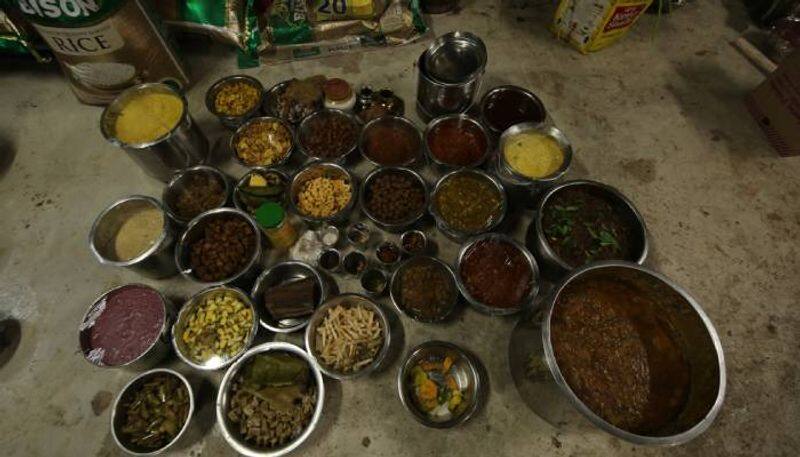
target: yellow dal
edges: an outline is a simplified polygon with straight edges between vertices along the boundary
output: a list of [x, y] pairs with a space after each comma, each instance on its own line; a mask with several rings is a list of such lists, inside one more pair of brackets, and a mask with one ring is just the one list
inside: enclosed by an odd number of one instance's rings
[[179, 122], [183, 113], [183, 103], [181, 99], [174, 95], [162, 93], [146, 93], [137, 96], [130, 100], [122, 109], [115, 123], [115, 132], [118, 139], [127, 144], [136, 144], [147, 143], [161, 138], [173, 129]]
[[563, 153], [557, 142], [549, 136], [535, 132], [523, 132], [510, 138], [506, 144], [503, 151], [507, 162], [515, 171], [527, 177], [535, 179], [550, 176], [562, 166], [564, 159]]

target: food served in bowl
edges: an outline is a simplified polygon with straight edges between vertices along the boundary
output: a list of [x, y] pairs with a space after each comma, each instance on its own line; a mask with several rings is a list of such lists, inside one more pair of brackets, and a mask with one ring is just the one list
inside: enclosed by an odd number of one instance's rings
[[157, 369], [145, 373], [132, 380], [121, 392], [115, 403], [112, 415], [112, 433], [115, 440], [123, 449], [130, 453], [141, 454], [158, 453], [172, 445], [184, 431], [194, 408], [191, 389], [185, 378], [171, 370]]
[[317, 387], [307, 361], [289, 352], [271, 351], [256, 354], [246, 361], [233, 381], [226, 416], [235, 427], [244, 441], [264, 449], [271, 449], [282, 446], [299, 437], [308, 426], [314, 413], [317, 401]]
[[316, 329], [316, 345], [321, 361], [327, 366], [337, 371], [348, 373], [354, 373], [373, 362], [383, 343], [383, 331], [377, 315], [373, 310], [356, 305], [349, 307], [342, 305], [337, 305], [328, 309], [321, 323]]
[[418, 362], [412, 369], [411, 373], [413, 381], [413, 395], [416, 406], [426, 413], [433, 421], [446, 421], [459, 414], [469, 405], [464, 399], [465, 389], [458, 385], [453, 367], [454, 359], [446, 355], [444, 359], [434, 358]]

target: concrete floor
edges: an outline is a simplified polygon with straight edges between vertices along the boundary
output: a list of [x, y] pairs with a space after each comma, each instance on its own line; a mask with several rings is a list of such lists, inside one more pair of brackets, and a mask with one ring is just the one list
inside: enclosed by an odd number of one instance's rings
[[[615, 185], [633, 199], [648, 223], [653, 247], [648, 263], [688, 289], [704, 307], [719, 332], [727, 359], [728, 393], [722, 412], [709, 431], [691, 443], [670, 450], [635, 447], [582, 424], [557, 429], [525, 407], [508, 371], [506, 351], [514, 320], [491, 318], [465, 309], [454, 322], [443, 326], [422, 325], [403, 317], [405, 348], [431, 338], [449, 340], [474, 350], [484, 362], [492, 389], [485, 409], [465, 426], [449, 431], [428, 430], [417, 424], [398, 402], [394, 382], [398, 360], [375, 376], [351, 382], [332, 382], [321, 426], [298, 454], [311, 456], [400, 455], [440, 456], [619, 455], [788, 456], [800, 453], [800, 369], [796, 363], [800, 338], [797, 241], [800, 230], [800, 158], [777, 158], [743, 107], [741, 98], [764, 78], [727, 44], [748, 24], [738, 0], [696, 2], [659, 21], [647, 15], [632, 33], [615, 46], [587, 57], [555, 41], [544, 26], [551, 16], [547, 8], [512, 9], [496, 3], [467, 1], [459, 14], [434, 18], [435, 34], [458, 28], [482, 35], [490, 52], [486, 86], [509, 82], [531, 88], [542, 97], [556, 122], [567, 132], [577, 150], [570, 177], [587, 177]], [[22, 65], [0, 73], [0, 263], [0, 317], [20, 320], [22, 340], [10, 361], [0, 368], [0, 455], [106, 456], [119, 454], [109, 434], [109, 400], [133, 374], [90, 367], [76, 350], [76, 326], [86, 306], [104, 289], [142, 279], [132, 273], [100, 266], [90, 255], [85, 238], [95, 215], [113, 199], [133, 193], [160, 195], [161, 185], [143, 175], [121, 152], [103, 141], [97, 126], [101, 109], [78, 104], [61, 78], [53, 69]], [[415, 97], [414, 60], [425, 46], [424, 42], [402, 48], [247, 70], [269, 86], [290, 76], [320, 73], [396, 90], [410, 105]], [[197, 83], [189, 93], [191, 111], [212, 140], [223, 133], [202, 103], [205, 90], [217, 78], [237, 71], [232, 53], [215, 46], [190, 52], [187, 59]], [[173, 360], [167, 363], [206, 381], [198, 425], [205, 436], [175, 455], [233, 455], [209, 417], [217, 375], [198, 375]], [[167, 281], [146, 281], [180, 301], [198, 287], [173, 278]], [[443, 256], [452, 262], [453, 246], [444, 244]], [[237, 177], [242, 171], [227, 163], [222, 167]]]

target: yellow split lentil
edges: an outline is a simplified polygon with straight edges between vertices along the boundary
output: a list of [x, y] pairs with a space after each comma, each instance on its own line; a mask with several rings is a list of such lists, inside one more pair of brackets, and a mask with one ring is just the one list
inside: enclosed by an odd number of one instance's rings
[[558, 144], [552, 137], [536, 132], [522, 132], [510, 138], [504, 147], [503, 153], [509, 165], [520, 174], [533, 179], [542, 178], [552, 175], [560, 168], [564, 161], [564, 155]]

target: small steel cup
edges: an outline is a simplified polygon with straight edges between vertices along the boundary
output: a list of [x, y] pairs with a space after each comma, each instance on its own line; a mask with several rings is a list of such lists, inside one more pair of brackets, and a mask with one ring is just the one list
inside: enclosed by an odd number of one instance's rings
[[[89, 238], [90, 248], [95, 257], [101, 264], [127, 268], [147, 277], [157, 279], [173, 276], [177, 271], [172, 256], [172, 249], [176, 238], [174, 225], [163, 206], [159, 201], [151, 197], [138, 195], [134, 195], [118, 200], [102, 211], [95, 220], [90, 231]], [[133, 259], [125, 260], [119, 260], [114, 250], [114, 240], [123, 222], [132, 214], [146, 208], [155, 208], [162, 212], [164, 220], [160, 236], [150, 248]]]
[[[247, 120], [260, 114], [263, 97], [263, 85], [256, 79], [246, 75], [234, 75], [224, 77], [217, 81], [210, 87], [206, 93], [205, 103], [208, 110], [218, 118], [222, 125], [231, 130], [234, 130]], [[258, 90], [258, 97], [254, 106], [244, 114], [236, 116], [223, 115], [217, 112], [215, 106], [215, 102], [217, 94], [225, 85], [237, 82], [242, 82], [250, 85]]]
[[[167, 183], [176, 171], [203, 163], [207, 158], [209, 149], [208, 141], [189, 113], [187, 100], [183, 94], [170, 85], [159, 83], [148, 83], [132, 87], [119, 94], [115, 100], [105, 108], [101, 116], [100, 125], [103, 136], [111, 143], [122, 148], [149, 176]], [[152, 141], [139, 144], [127, 144], [116, 137], [116, 122], [123, 109], [133, 98], [148, 93], [157, 93], [173, 95], [181, 99], [183, 104], [183, 113], [180, 120], [166, 135]]]
[[215, 208], [222, 207], [226, 205], [229, 200], [231, 193], [229, 178], [221, 171], [217, 168], [205, 165], [199, 165], [178, 172], [170, 181], [165, 188], [162, 195], [162, 200], [169, 216], [176, 222], [181, 225], [187, 224], [191, 219], [180, 216], [176, 207], [177, 198], [180, 193], [186, 186], [188, 181], [194, 176], [206, 176], [216, 180], [222, 187], [224, 197]]

